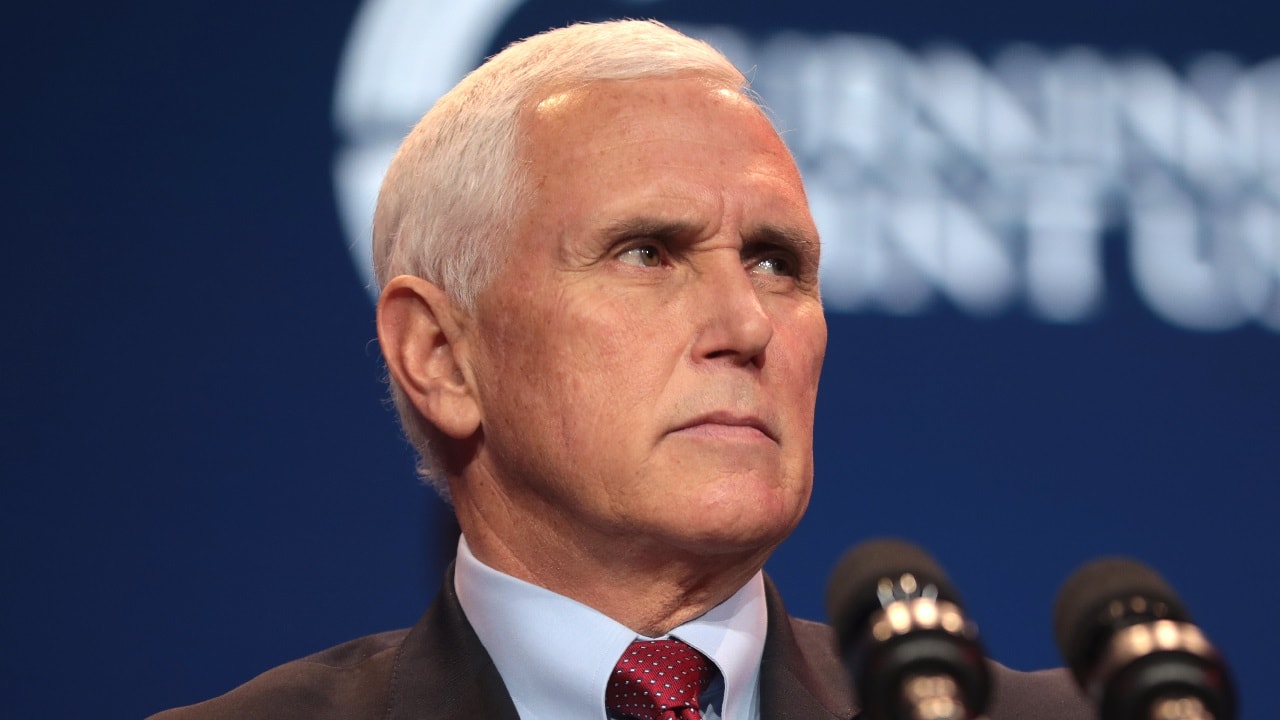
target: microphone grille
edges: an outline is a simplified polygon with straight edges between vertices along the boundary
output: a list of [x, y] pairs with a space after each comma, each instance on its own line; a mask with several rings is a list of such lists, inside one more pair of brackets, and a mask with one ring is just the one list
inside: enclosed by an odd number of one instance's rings
[[1128, 625], [1154, 619], [1191, 620], [1179, 597], [1158, 573], [1144, 564], [1130, 558], [1110, 557], [1090, 562], [1075, 572], [1064, 584], [1055, 603], [1054, 628], [1057, 644], [1067, 664], [1078, 676], [1086, 672], [1100, 646], [1116, 631]]
[[837, 564], [827, 587], [826, 602], [828, 615], [841, 643], [847, 642], [880, 606], [876, 588], [882, 579], [891, 577], [895, 579], [906, 573], [912, 574], [921, 586], [931, 584], [937, 587], [940, 598], [960, 605], [959, 596], [940, 566], [923, 550], [911, 543], [896, 539], [879, 539], [861, 543], [845, 553]]

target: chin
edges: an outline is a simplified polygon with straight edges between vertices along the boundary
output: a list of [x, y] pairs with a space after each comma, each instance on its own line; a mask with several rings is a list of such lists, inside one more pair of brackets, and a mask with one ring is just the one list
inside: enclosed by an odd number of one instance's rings
[[697, 530], [688, 536], [690, 551], [707, 554], [766, 554], [788, 537], [802, 518], [807, 505], [808, 493], [798, 498], [793, 493], [772, 494], [764, 498], [752, 493], [744, 493], [717, 501], [710, 499], [698, 504], [698, 510], [688, 526]]

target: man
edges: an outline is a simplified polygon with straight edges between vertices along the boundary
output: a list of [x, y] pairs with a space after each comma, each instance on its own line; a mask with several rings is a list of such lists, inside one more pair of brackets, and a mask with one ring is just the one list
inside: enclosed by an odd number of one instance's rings
[[[414, 629], [364, 638], [271, 671], [227, 695], [162, 718], [649, 718], [852, 718], [858, 709], [825, 625], [790, 619], [760, 571], [768, 555], [800, 521], [811, 491], [813, 410], [827, 333], [818, 291], [819, 242], [794, 162], [734, 68], [713, 49], [655, 23], [623, 22], [575, 26], [533, 37], [498, 54], [438, 102], [406, 139], [384, 181], [374, 225], [379, 337], [405, 430], [422, 454], [424, 470], [453, 503], [464, 538], [438, 598]], [[1006, 676], [997, 677], [1000, 719], [1085, 717], [1062, 676]], [[696, 680], [646, 711], [622, 660], [653, 653]]]

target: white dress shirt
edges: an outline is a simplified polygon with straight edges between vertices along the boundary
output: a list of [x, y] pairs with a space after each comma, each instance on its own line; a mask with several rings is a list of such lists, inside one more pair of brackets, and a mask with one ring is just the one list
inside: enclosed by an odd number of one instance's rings
[[[455, 568], [455, 588], [463, 611], [494, 662], [522, 720], [607, 719], [604, 705], [605, 691], [616, 662], [634, 639], [647, 639], [586, 605], [490, 568], [475, 558], [463, 537], [459, 543]], [[705, 720], [759, 720], [759, 673], [767, 623], [763, 577], [758, 573], [733, 596], [701, 616], [672, 630], [666, 637], [674, 637], [703, 652], [716, 666], [721, 674], [700, 697]]]

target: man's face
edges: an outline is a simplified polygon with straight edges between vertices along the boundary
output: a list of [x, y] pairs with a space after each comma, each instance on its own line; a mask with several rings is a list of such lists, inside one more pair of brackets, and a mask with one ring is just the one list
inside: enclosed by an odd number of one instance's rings
[[579, 545], [659, 546], [696, 554], [766, 553], [791, 531], [807, 506], [812, 480], [812, 421], [827, 333], [817, 287], [818, 240], [795, 164], [764, 116], [747, 98], [691, 78], [598, 83], [547, 97], [524, 115], [521, 153], [534, 193], [493, 283], [482, 293], [474, 316], [478, 334], [471, 365], [481, 405], [480, 473], [510, 499], [520, 533], [552, 535]]

